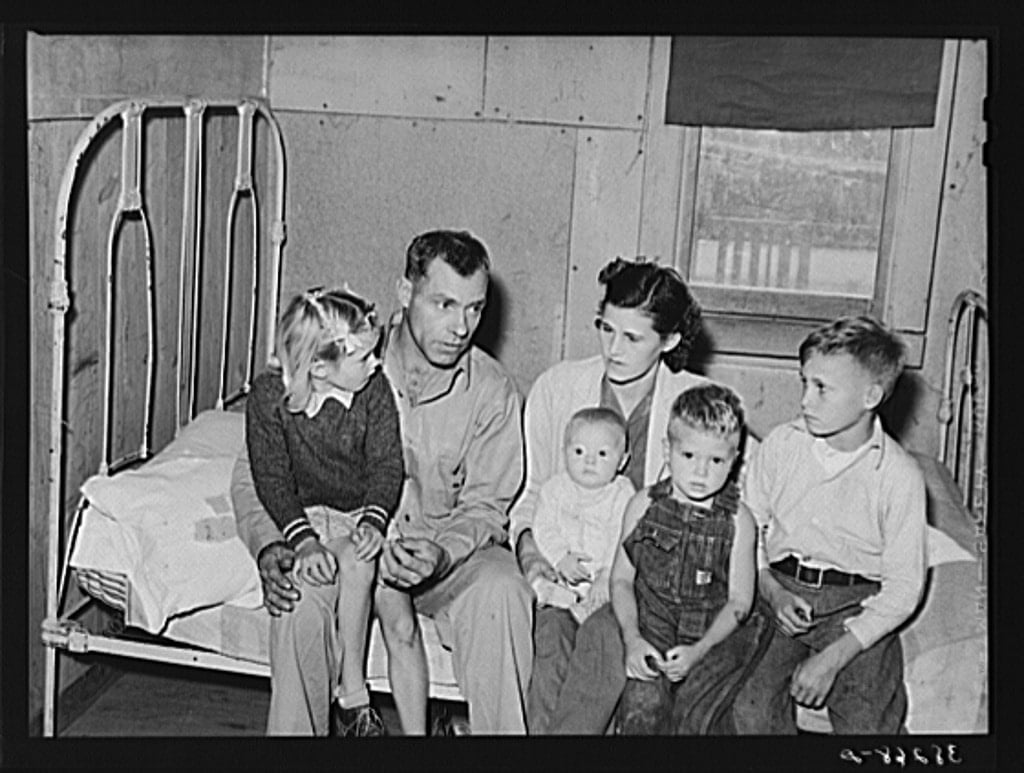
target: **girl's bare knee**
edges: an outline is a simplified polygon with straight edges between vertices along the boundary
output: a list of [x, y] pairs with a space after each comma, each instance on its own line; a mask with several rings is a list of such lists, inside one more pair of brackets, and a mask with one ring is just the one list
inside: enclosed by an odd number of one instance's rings
[[390, 603], [378, 603], [378, 615], [381, 627], [386, 643], [408, 647], [415, 645], [420, 640], [420, 632], [417, 618], [411, 608], [403, 608], [402, 604]]
[[376, 566], [376, 560], [364, 561], [357, 558], [353, 541], [349, 537], [336, 542], [332, 547], [338, 562], [338, 570], [341, 577], [343, 586], [355, 584], [369, 587], [375, 578]]

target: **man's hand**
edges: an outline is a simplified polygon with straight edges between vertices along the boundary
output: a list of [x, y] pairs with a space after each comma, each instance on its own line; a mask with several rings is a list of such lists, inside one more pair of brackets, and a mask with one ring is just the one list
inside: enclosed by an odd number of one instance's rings
[[558, 582], [559, 578], [558, 574], [537, 548], [530, 529], [522, 533], [518, 541], [518, 558], [521, 570], [528, 584], [532, 586], [537, 577], [542, 577], [553, 582]]
[[581, 552], [571, 551], [555, 564], [555, 569], [570, 585], [574, 585], [586, 580], [590, 580], [591, 576], [589, 571], [584, 564], [592, 560], [591, 556]]
[[434, 577], [441, 574], [450, 563], [450, 559], [445, 549], [435, 542], [426, 538], [405, 537], [386, 542], [381, 554], [380, 573], [382, 580], [387, 584], [402, 590], [413, 588]]
[[276, 617], [292, 611], [301, 594], [287, 575], [293, 569], [296, 555], [293, 549], [283, 542], [276, 542], [268, 545], [259, 552], [257, 562], [263, 591], [264, 605], [270, 614]]
[[355, 555], [358, 560], [366, 562], [373, 560], [380, 552], [384, 544], [384, 536], [379, 530], [368, 524], [364, 524], [357, 527], [352, 534], [352, 540], [355, 547]]

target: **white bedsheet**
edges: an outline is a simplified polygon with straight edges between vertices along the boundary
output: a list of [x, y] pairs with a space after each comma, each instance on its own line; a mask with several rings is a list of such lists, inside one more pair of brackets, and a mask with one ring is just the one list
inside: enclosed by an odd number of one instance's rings
[[231, 469], [244, 441], [244, 415], [219, 411], [206, 411], [189, 424], [175, 440], [142, 467], [110, 476], [94, 475], [81, 487], [90, 504], [85, 510], [70, 563], [74, 567], [124, 573], [130, 589], [125, 612], [126, 623], [159, 634], [171, 616], [224, 602], [243, 607], [260, 607], [261, 595], [257, 567], [235, 531], [229, 493]]

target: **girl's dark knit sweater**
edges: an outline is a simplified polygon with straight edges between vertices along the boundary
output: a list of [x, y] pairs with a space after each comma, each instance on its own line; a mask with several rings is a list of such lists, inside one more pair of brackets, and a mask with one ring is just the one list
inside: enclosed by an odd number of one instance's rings
[[387, 525], [398, 505], [404, 472], [397, 406], [387, 377], [378, 370], [363, 389], [354, 396], [350, 409], [337, 400], [328, 399], [312, 419], [303, 412], [291, 413], [283, 403], [284, 387], [279, 370], [269, 370], [255, 379], [246, 406], [246, 441], [257, 495], [292, 548], [308, 536], [317, 536], [305, 515], [304, 507], [323, 504], [343, 511], [361, 510], [358, 524], [369, 523], [385, 534]]

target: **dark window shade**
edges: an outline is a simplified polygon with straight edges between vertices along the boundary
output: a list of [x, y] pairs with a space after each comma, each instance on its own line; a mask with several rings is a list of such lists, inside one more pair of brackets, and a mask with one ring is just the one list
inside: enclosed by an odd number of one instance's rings
[[672, 124], [784, 130], [838, 130], [925, 126], [933, 125], [943, 46], [942, 39], [802, 37], [680, 37], [673, 37], [665, 120]]

